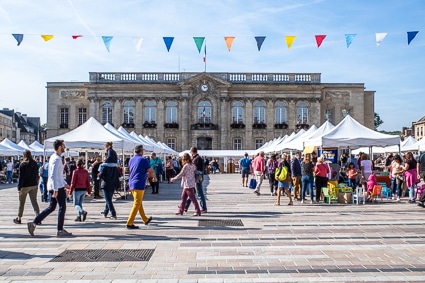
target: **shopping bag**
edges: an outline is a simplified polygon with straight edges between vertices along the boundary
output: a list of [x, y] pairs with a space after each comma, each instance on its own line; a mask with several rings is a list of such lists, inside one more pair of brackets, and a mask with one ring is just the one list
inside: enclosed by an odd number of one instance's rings
[[256, 179], [252, 178], [251, 179], [249, 184], [249, 188], [251, 189], [255, 189], [257, 184]]

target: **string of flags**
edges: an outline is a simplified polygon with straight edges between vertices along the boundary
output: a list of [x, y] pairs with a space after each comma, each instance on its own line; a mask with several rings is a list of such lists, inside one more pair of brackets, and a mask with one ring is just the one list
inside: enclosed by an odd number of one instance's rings
[[[201, 49], [204, 44], [205, 37], [193, 37], [196, 46], [199, 53], [201, 52]], [[102, 36], [103, 42], [108, 52], [110, 52], [111, 43], [114, 37], [112, 36]], [[170, 51], [175, 37], [163, 37], [163, 40], [168, 53]], [[290, 35], [284, 36], [287, 46], [288, 50], [290, 49], [296, 39], [296, 35]], [[255, 36], [254, 38], [256, 42], [258, 51], [261, 51], [261, 48], [267, 36]], [[232, 36], [225, 36], [224, 39], [227, 48], [229, 52], [236, 37]], [[407, 44], [409, 45], [414, 39], [419, 32], [420, 31], [407, 31]], [[375, 33], [376, 41], [376, 45], [379, 46], [388, 34], [386, 33]], [[347, 48], [349, 48], [357, 34], [345, 34], [345, 39]], [[141, 47], [143, 41], [143, 37], [134, 37], [133, 42], [137, 51], [139, 51]], [[319, 49], [327, 35], [315, 35], [316, 44]], [[11, 34], [16, 40], [19, 47], [24, 38], [24, 34]], [[54, 35], [46, 35], [44, 34], [40, 37], [46, 42], [52, 40], [54, 37]], [[76, 40], [83, 37], [83, 35], [72, 35], [72, 39]], [[205, 48], [205, 56], [203, 59], [205, 62], [206, 58], [206, 46]]]

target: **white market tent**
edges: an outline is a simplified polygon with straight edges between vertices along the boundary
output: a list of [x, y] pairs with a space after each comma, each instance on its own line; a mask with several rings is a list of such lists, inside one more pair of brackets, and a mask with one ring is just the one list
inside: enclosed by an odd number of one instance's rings
[[289, 136], [289, 137], [279, 144], [273, 148], [272, 147], [272, 151], [269, 150], [269, 152], [279, 152], [280, 151], [291, 149], [292, 148], [288, 148], [286, 145], [295, 140], [299, 137], [303, 135], [306, 131], [303, 129], [301, 129], [301, 130], [294, 134], [294, 133]]
[[261, 147], [256, 150], [256, 152], [264, 151], [265, 152], [270, 152], [270, 150], [274, 148], [277, 145], [281, 143], [289, 137], [288, 135], [284, 135], [286, 136], [276, 138], [268, 142], [267, 142]]
[[308, 137], [309, 137], [316, 132], [318, 128], [314, 125], [312, 125], [309, 129], [302, 134], [298, 136], [291, 141], [285, 144], [286, 149], [295, 150], [302, 150], [304, 147], [304, 141], [308, 139]]
[[413, 144], [405, 146], [405, 151], [425, 151], [425, 140], [424, 138], [420, 140]]
[[[375, 147], [377, 146], [372, 147], [372, 153], [389, 153], [387, 152], [395, 153], [400, 151], [403, 152], [412, 150], [408, 148], [414, 147], [417, 142], [413, 137], [409, 136], [409, 137], [404, 140], [405, 141], [400, 141], [400, 149], [398, 145], [389, 146], [385, 147]], [[366, 152], [370, 149], [367, 147], [362, 147], [351, 151], [353, 154], [357, 154], [361, 152]], [[417, 146], [416, 149], [417, 151]]]
[[29, 145], [29, 147], [36, 151], [40, 151], [44, 152], [44, 149], [46, 154], [48, 156], [49, 156], [53, 154], [54, 153], [53, 149], [46, 149], [45, 151], [45, 147], [37, 141], [34, 141], [33, 143]]
[[42, 156], [44, 154], [44, 150], [36, 149], [38, 150], [36, 150], [32, 148], [28, 145], [26, 144], [24, 140], [22, 140], [17, 144], [23, 148], [28, 150], [31, 151], [32, 155], [35, 156]]
[[[245, 153], [248, 153], [250, 157], [251, 156], [256, 154], [256, 150], [197, 150], [198, 154], [203, 157], [218, 157], [216, 158], [225, 157], [230, 158], [234, 157], [238, 157], [243, 158]], [[190, 153], [190, 150], [186, 150], [184, 151], [179, 153], [179, 156], [183, 156], [184, 153]]]
[[0, 156], [11, 156], [22, 155], [22, 152], [19, 153], [18, 151], [12, 149], [7, 147], [0, 144]]
[[137, 133], [135, 136], [131, 135], [121, 126], [118, 128], [118, 132], [122, 133], [121, 134], [129, 139], [133, 140], [136, 144], [142, 144], [144, 148], [145, 151], [153, 151], [153, 146], [150, 145], [141, 140], [137, 135]]
[[55, 140], [59, 139], [64, 140], [67, 147], [74, 149], [103, 149], [105, 142], [109, 141], [113, 142], [113, 147], [117, 149], [129, 150], [133, 150], [132, 143], [129, 142], [107, 130], [102, 124], [95, 119], [96, 118], [90, 117], [85, 123], [81, 125], [77, 128], [67, 133], [54, 137], [44, 140], [45, 148], [53, 148], [53, 144]]
[[14, 156], [15, 155], [22, 155], [25, 148], [22, 147], [9, 140], [8, 138], [5, 138], [0, 144], [1, 145], [15, 152]]
[[347, 147], [356, 148], [364, 146], [383, 146], [398, 145], [400, 141], [398, 136], [383, 134], [363, 126], [349, 115], [347, 115], [337, 126], [325, 134], [317, 138], [307, 140], [304, 144], [308, 146], [331, 147]]

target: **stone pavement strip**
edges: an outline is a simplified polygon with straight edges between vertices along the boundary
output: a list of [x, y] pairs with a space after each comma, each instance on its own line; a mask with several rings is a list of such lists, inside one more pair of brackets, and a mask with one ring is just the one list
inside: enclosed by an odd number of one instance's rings
[[[148, 216], [153, 215], [153, 221], [146, 227], [138, 216], [135, 224], [140, 226], [140, 230], [127, 230], [125, 224], [132, 202], [130, 198], [126, 200], [118, 199], [114, 201], [118, 214], [118, 220], [111, 220], [100, 215], [105, 201], [87, 198], [84, 205], [89, 215], [86, 222], [73, 222], [77, 212], [69, 203], [67, 207], [65, 228], [75, 235], [71, 238], [56, 238], [56, 211], [44, 220], [42, 226], [37, 226], [34, 238], [28, 234], [26, 222], [32, 220], [33, 213], [29, 198], [24, 211], [23, 224], [19, 225], [12, 223], [18, 209], [18, 195], [14, 185], [0, 185], [0, 203], [2, 212], [0, 216], [0, 282], [192, 282], [425, 282], [425, 209], [407, 203], [405, 198], [400, 204], [385, 200], [377, 204], [360, 205], [328, 204], [301, 204], [295, 201], [293, 206], [286, 205], [288, 198], [282, 197], [282, 206], [274, 206], [275, 197], [270, 196], [267, 179], [262, 185], [261, 196], [256, 196], [252, 190], [241, 186], [240, 174], [217, 174], [208, 176], [204, 181], [208, 194], [208, 212], [199, 217], [193, 217], [193, 207], [183, 216], [175, 215], [181, 194], [179, 183], [169, 184], [161, 182], [158, 196], [147, 189], [143, 205]], [[39, 202], [42, 209], [46, 204]]]

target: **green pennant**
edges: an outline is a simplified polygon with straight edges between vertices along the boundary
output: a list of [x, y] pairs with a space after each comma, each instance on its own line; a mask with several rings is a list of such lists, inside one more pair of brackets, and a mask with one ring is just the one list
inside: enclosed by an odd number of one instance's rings
[[205, 37], [193, 37], [194, 40], [197, 47], [199, 53], [200, 53], [203, 43], [205, 39]]

